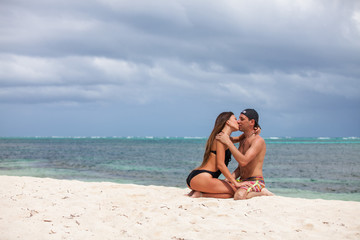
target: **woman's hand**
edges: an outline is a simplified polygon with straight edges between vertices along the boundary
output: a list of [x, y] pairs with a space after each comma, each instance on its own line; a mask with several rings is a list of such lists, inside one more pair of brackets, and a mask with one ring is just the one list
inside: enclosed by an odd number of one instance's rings
[[237, 188], [244, 187], [248, 188], [252, 187], [252, 184], [250, 182], [246, 181], [244, 182], [236, 182], [235, 187]]
[[261, 128], [257, 127], [254, 127], [254, 129], [255, 133], [254, 131], [255, 135], [260, 135], [261, 131]]
[[249, 188], [253, 186], [250, 182], [246, 181], [242, 182], [239, 182], [235, 180], [235, 183], [232, 183], [229, 179], [225, 179], [225, 181], [232, 185], [237, 189], [241, 188], [239, 187], [244, 187]]
[[229, 179], [225, 179], [224, 181], [231, 185], [234, 191], [235, 191], [243, 185], [239, 182], [238, 183], [235, 179], [235, 182], [230, 181]]

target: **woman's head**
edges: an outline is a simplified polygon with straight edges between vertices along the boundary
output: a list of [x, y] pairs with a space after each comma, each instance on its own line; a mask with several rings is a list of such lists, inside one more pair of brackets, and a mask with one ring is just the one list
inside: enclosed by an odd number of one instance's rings
[[214, 127], [207, 141], [204, 155], [203, 162], [201, 165], [201, 167], [205, 165], [207, 162], [210, 154], [211, 148], [212, 145], [215, 139], [217, 134], [221, 132], [227, 124], [233, 129], [231, 130], [238, 130], [238, 126], [237, 123], [236, 118], [232, 112], [223, 112], [217, 116], [214, 126]]
[[221, 132], [224, 128], [227, 123], [231, 128], [236, 128], [232, 130], [238, 130], [238, 127], [236, 118], [233, 112], [221, 112], [223, 113], [219, 114], [215, 122], [214, 128], [212, 132], [213, 135], [213, 133], [217, 134]]

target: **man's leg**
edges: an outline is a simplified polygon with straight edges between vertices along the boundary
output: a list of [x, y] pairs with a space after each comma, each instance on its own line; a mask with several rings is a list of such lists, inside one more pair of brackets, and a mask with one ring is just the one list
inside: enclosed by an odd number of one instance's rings
[[247, 195], [248, 195], [247, 189], [240, 188], [235, 192], [234, 196], [234, 200], [240, 200], [247, 199]]
[[275, 194], [274, 194], [267, 189], [265, 188], [264, 187], [261, 191], [261, 194], [262, 192], [264, 196], [275, 196]]
[[265, 188], [264, 188], [260, 191], [262, 192], [254, 192], [252, 191], [247, 194], [247, 199], [249, 199], [253, 197], [266, 196], [274, 196], [274, 194]]

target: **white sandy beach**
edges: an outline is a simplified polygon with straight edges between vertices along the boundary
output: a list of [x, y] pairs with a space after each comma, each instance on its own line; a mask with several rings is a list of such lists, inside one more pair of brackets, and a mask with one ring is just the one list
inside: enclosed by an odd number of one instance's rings
[[52, 239], [206, 239], [360, 239], [360, 202], [324, 200], [314, 200], [276, 196], [272, 197], [260, 197], [243, 201], [235, 201], [231, 199], [209, 199], [203, 198], [195, 199], [184, 196], [190, 190], [177, 188], [154, 186], [145, 186], [109, 183], [94, 183], [43, 178], [0, 176], [0, 240], [27, 239], [31, 240]]

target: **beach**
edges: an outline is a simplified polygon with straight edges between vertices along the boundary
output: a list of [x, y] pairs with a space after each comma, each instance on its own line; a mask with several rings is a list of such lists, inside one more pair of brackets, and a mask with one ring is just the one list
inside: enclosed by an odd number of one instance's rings
[[360, 202], [332, 200], [294, 198], [276, 196], [268, 197], [260, 197], [236, 202], [232, 199], [192, 198], [185, 195], [190, 191], [185, 188], [165, 187], [152, 185], [148, 186], [105, 182], [84, 182], [73, 180], [58, 180], [46, 178], [0, 176], [0, 204], [1, 208], [0, 221], [0, 240], [25, 239], [180, 239], [360, 239]]

